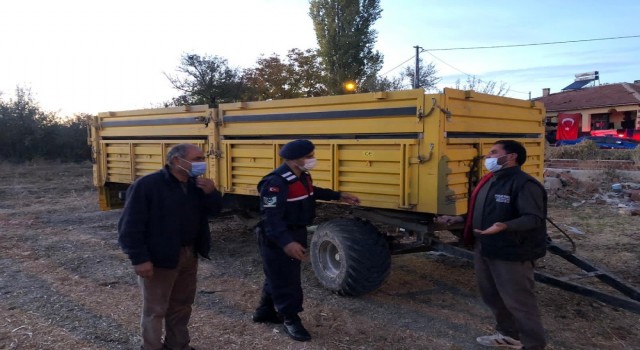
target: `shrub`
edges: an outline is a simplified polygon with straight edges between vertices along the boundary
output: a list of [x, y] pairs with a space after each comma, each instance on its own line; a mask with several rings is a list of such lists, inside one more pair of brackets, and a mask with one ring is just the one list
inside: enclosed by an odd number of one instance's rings
[[579, 144], [555, 147], [546, 147], [545, 152], [545, 160], [556, 159], [568, 159], [591, 160], [632, 160], [636, 165], [640, 165], [640, 147], [632, 150], [622, 149], [599, 149], [593, 141], [589, 140], [585, 140]]

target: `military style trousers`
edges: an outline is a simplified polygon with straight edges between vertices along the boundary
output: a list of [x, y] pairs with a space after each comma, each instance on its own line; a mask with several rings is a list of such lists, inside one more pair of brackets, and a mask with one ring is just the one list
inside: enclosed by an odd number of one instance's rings
[[[141, 328], [144, 350], [157, 350], [164, 349], [178, 350], [189, 349], [190, 337], [188, 327], [196, 292], [198, 260], [193, 247], [181, 247], [179, 262], [177, 268], [173, 269], [154, 268], [152, 278], [138, 278], [143, 298], [143, 307], [141, 321]], [[164, 345], [162, 341], [163, 330], [163, 321], [165, 330]]]
[[[303, 294], [301, 284], [301, 263], [299, 260], [289, 257], [282, 248], [272, 241], [268, 239], [264, 233], [258, 232], [258, 243], [263, 263], [263, 269], [265, 276], [262, 293], [264, 297], [272, 299], [277, 312], [283, 315], [292, 315], [303, 311]], [[288, 230], [294, 240], [303, 246], [307, 248], [307, 232], [306, 227], [301, 227]]]

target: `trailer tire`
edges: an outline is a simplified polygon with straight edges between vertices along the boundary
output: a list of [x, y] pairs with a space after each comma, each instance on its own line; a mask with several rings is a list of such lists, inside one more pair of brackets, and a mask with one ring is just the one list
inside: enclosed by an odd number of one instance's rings
[[313, 235], [310, 248], [311, 262], [315, 275], [324, 287], [340, 295], [359, 296], [377, 289], [385, 280], [389, 274], [391, 262], [388, 244], [377, 228], [370, 223], [357, 219], [334, 219], [320, 225]]

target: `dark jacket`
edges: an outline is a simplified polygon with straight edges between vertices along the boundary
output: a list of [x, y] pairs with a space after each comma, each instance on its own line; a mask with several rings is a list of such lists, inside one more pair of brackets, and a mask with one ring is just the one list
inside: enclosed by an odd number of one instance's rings
[[320, 188], [313, 185], [310, 173], [303, 172], [300, 177], [296, 176], [292, 170], [284, 163], [261, 180], [257, 187], [260, 194], [260, 206], [262, 219], [261, 226], [268, 238], [282, 247], [293, 241], [293, 237], [287, 232], [290, 228], [310, 225], [315, 217], [315, 200], [336, 200], [340, 199], [340, 193], [329, 189]]
[[494, 177], [486, 184], [479, 194], [483, 198], [476, 203], [473, 222], [474, 228], [486, 229], [496, 222], [504, 222], [508, 228], [496, 234], [479, 235], [482, 253], [484, 257], [510, 261], [532, 261], [545, 255], [547, 240], [546, 222], [547, 210], [547, 198], [545, 189], [537, 180], [524, 172], [518, 167], [511, 167], [496, 172]]
[[162, 170], [145, 176], [134, 182], [127, 191], [125, 206], [118, 224], [119, 242], [123, 250], [127, 254], [133, 265], [137, 265], [149, 261], [153, 263], [154, 267], [167, 268], [174, 268], [178, 265], [180, 247], [187, 245], [193, 245], [197, 253], [204, 257], [209, 259], [210, 241], [210, 232], [208, 222], [208, 216], [217, 214], [221, 209], [222, 200], [220, 192], [216, 191], [207, 195], [197, 186], [192, 178], [186, 184], [186, 194], [182, 184], [169, 172], [166, 166]]

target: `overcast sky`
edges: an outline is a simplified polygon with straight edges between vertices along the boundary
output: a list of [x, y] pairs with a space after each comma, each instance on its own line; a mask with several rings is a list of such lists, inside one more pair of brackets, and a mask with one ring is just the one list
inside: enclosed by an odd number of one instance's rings
[[[154, 107], [176, 95], [163, 73], [174, 73], [183, 52], [222, 56], [234, 67], [245, 68], [253, 66], [259, 55], [284, 54], [291, 48], [317, 48], [307, 0], [246, 0], [218, 1], [182, 0], [178, 1], [150, 0], [73, 1], [68, 0], [5, 0], [0, 3], [0, 53], [0, 90], [3, 99], [12, 98], [16, 86], [29, 87], [42, 108], [63, 115]], [[510, 45], [582, 40], [640, 35], [639, 21], [640, 1], [553, 0], [495, 0], [489, 1], [381, 0], [382, 15], [375, 25], [378, 35], [376, 47], [384, 56], [385, 65], [381, 72], [394, 77], [400, 69], [392, 69], [414, 56], [416, 44], [425, 49]], [[624, 39], [492, 49], [433, 51], [420, 53], [425, 62], [434, 62], [442, 81], [439, 87], [454, 86], [457, 79], [465, 80], [465, 74], [474, 75], [481, 79], [507, 83], [511, 90], [508, 96], [525, 99], [540, 96], [543, 87], [556, 92], [573, 82], [575, 74], [598, 70], [601, 84], [640, 81], [640, 37]]]

